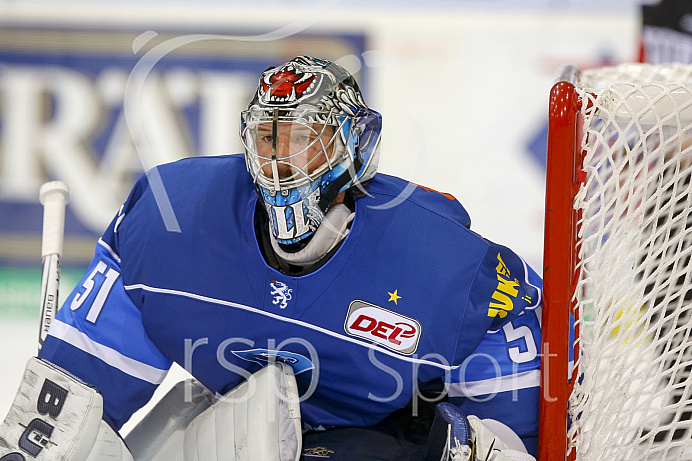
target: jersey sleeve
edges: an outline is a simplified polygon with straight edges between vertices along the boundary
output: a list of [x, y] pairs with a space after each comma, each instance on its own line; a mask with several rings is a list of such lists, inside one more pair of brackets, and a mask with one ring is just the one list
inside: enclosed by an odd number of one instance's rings
[[525, 311], [512, 321], [507, 323], [498, 331], [488, 332], [474, 353], [464, 362], [459, 370], [458, 379], [452, 382], [449, 389], [450, 402], [456, 404], [465, 414], [498, 420], [509, 426], [521, 437], [530, 453], [536, 455], [538, 439], [538, 414], [540, 390], [540, 322], [541, 308]]
[[472, 354], [465, 358], [457, 373], [453, 373], [449, 393], [450, 401], [458, 406], [465, 414], [498, 420], [512, 428], [522, 439], [529, 452], [536, 456], [538, 441], [538, 420], [540, 389], [540, 348], [541, 344], [542, 280], [516, 253], [502, 246], [492, 244], [484, 260], [473, 296], [479, 313], [487, 318], [489, 329]]
[[94, 257], [84, 276], [65, 301], [52, 323], [39, 355], [97, 388], [104, 397], [104, 420], [117, 430], [129, 419], [132, 414], [149, 400], [155, 389], [163, 380], [173, 362], [160, 353], [148, 337], [143, 327], [141, 312], [125, 291], [121, 275], [121, 261], [117, 253], [116, 242], [117, 227], [123, 214], [122, 210], [97, 244]]

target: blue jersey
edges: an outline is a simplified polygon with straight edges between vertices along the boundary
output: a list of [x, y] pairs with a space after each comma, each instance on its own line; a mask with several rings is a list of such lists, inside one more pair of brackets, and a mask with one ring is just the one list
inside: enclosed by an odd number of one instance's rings
[[213, 392], [224, 394], [272, 358], [292, 364], [302, 396], [302, 419], [309, 427], [368, 426], [405, 407], [426, 383], [443, 382], [449, 399], [465, 412], [506, 422], [534, 452], [537, 439], [541, 280], [512, 250], [488, 241], [470, 230], [470, 218], [455, 198], [379, 173], [369, 184], [366, 195], [355, 199], [355, 217], [349, 233], [335, 254], [312, 274], [291, 277], [270, 267], [263, 258], [253, 224], [258, 200], [242, 156], [220, 157], [196, 157], [157, 167], [137, 182], [131, 194], [96, 246], [95, 256], [82, 281], [66, 299], [52, 325], [40, 355], [97, 387], [104, 397], [104, 419], [117, 429], [148, 400], [174, 361], [182, 366]]

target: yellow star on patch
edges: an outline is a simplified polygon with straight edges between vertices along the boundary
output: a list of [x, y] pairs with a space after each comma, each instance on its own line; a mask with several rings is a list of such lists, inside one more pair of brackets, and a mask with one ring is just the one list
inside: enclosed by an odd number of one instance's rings
[[389, 292], [387, 293], [391, 296], [390, 297], [388, 301], [394, 301], [396, 305], [397, 303], [398, 305], [398, 300], [402, 298], [398, 294], [398, 290], [395, 290], [393, 293]]

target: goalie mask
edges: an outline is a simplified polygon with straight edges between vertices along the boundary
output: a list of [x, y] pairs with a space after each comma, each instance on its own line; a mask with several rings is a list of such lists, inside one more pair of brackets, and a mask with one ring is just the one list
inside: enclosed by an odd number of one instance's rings
[[363, 184], [376, 174], [381, 126], [381, 115], [366, 106], [355, 79], [342, 67], [331, 62], [302, 55], [279, 67], [267, 69], [261, 76], [257, 92], [246, 110], [241, 113], [241, 137], [245, 150], [246, 163], [269, 217], [271, 233], [280, 244], [290, 244], [299, 242], [313, 235], [329, 208], [340, 192]]

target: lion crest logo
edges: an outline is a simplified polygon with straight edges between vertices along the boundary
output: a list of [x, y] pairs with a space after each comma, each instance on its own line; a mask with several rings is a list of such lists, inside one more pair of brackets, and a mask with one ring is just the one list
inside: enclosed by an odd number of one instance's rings
[[279, 281], [274, 280], [269, 284], [272, 289], [270, 293], [274, 298], [272, 302], [275, 305], [279, 305], [280, 309], [285, 309], [292, 298], [292, 289], [288, 287], [285, 283]]

